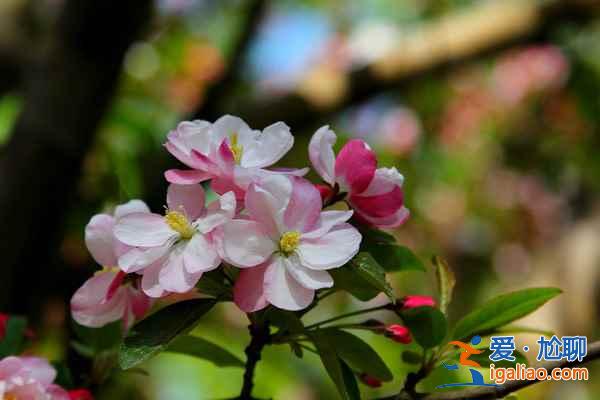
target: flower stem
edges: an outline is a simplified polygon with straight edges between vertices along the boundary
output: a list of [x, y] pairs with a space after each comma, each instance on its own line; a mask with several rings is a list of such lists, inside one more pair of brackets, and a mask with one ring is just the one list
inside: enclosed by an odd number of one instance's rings
[[253, 400], [251, 394], [254, 384], [254, 376], [256, 367], [261, 358], [262, 349], [270, 342], [269, 328], [267, 324], [254, 321], [248, 327], [251, 336], [251, 340], [245, 351], [247, 358], [243, 380], [243, 385], [238, 400]]
[[345, 314], [340, 315], [329, 319], [318, 322], [308, 326], [306, 326], [306, 329], [310, 329], [314, 328], [342, 319], [351, 317], [368, 313], [383, 310], [388, 309], [389, 305], [387, 303], [386, 305], [378, 306], [366, 309], [356, 311]]

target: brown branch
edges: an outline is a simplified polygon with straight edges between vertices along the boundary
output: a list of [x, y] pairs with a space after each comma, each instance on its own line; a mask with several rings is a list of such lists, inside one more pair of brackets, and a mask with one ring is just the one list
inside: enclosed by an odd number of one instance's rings
[[[436, 393], [432, 393], [424, 395], [417, 395], [417, 400], [473, 400], [471, 399], [484, 400], [499, 399], [531, 385], [547, 381], [527, 381], [511, 381], [497, 387], [477, 387], [454, 391]], [[553, 362], [549, 362], [536, 366], [545, 368], [550, 375], [553, 370], [558, 368], [573, 367], [591, 362], [600, 358], [600, 340], [589, 345], [586, 357], [581, 361], [568, 362], [564, 360]], [[378, 399], [379, 400], [399, 400], [403, 398], [401, 394]]]
[[254, 376], [256, 367], [261, 358], [262, 351], [269, 342], [270, 338], [268, 324], [259, 324], [253, 321], [249, 328], [251, 340], [245, 351], [247, 358], [243, 379], [243, 385], [238, 400], [253, 400], [252, 393], [254, 383]]

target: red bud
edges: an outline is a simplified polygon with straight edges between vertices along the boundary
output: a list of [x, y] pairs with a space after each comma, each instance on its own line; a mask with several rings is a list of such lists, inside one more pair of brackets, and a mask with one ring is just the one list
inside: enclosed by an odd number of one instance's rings
[[71, 400], [94, 400], [94, 398], [90, 391], [86, 389], [73, 389], [75, 390], [71, 390], [68, 392], [69, 398]]
[[359, 378], [363, 383], [372, 388], [377, 388], [382, 386], [382, 382], [378, 379], [366, 373], [359, 374]]
[[399, 343], [406, 344], [410, 343], [412, 340], [409, 329], [403, 326], [396, 324], [394, 324], [387, 327], [385, 331], [385, 336]]
[[405, 310], [413, 308], [426, 306], [435, 307], [436, 303], [434, 299], [430, 296], [410, 295], [405, 297], [401, 299], [400, 303], [403, 310]]

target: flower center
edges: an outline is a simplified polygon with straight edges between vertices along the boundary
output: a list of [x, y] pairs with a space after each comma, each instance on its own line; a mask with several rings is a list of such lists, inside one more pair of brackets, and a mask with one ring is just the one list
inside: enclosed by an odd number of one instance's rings
[[13, 394], [9, 393], [5, 393], [2, 399], [3, 400], [17, 400], [17, 396]]
[[280, 251], [286, 255], [290, 254], [296, 250], [299, 244], [301, 234], [297, 231], [290, 231], [284, 233], [279, 241], [279, 245]]
[[194, 234], [194, 228], [189, 222], [187, 218], [183, 213], [176, 211], [167, 211], [167, 212], [164, 218], [167, 223], [172, 229], [180, 234], [183, 239], [190, 239]]
[[238, 135], [239, 134], [235, 133], [231, 136], [230, 141], [230, 148], [233, 154], [234, 158], [236, 164], [239, 164], [243, 153], [243, 146], [239, 144], [238, 143]]
[[101, 274], [109, 272], [113, 272], [116, 273], [120, 271], [119, 267], [115, 266], [103, 266], [101, 270], [95, 271], [94, 275], [96, 276]]

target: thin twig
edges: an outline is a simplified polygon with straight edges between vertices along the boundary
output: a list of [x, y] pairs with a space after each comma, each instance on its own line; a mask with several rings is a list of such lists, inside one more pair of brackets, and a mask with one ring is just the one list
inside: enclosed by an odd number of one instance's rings
[[345, 314], [344, 314], [325, 320], [306, 326], [305, 329], [311, 329], [317, 327], [339, 320], [368, 313], [388, 309], [390, 304], [386, 304], [386, 305], [374, 307], [366, 309], [359, 310]]
[[270, 338], [269, 333], [269, 328], [267, 324], [260, 323], [253, 321], [249, 327], [251, 338], [251, 340], [245, 351], [247, 358], [243, 379], [243, 385], [238, 400], [251, 400], [253, 399], [251, 395], [254, 384], [254, 376], [256, 367], [261, 358], [262, 351], [269, 342]]

